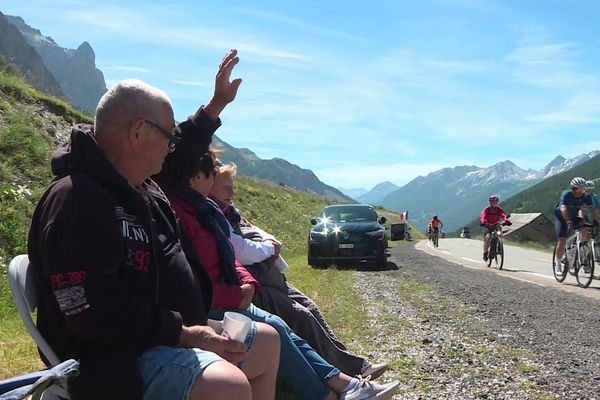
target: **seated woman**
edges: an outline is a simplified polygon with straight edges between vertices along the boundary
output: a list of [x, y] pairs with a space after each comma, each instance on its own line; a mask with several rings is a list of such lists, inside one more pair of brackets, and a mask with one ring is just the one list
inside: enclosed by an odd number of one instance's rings
[[279, 254], [281, 243], [273, 236], [250, 224], [233, 205], [234, 192], [234, 177], [237, 172], [236, 164], [221, 164], [209, 195], [221, 208], [231, 226], [232, 231], [230, 238], [236, 257], [259, 282], [261, 289], [252, 302], [259, 307], [282, 318], [296, 334], [303, 338], [325, 359], [348, 375], [370, 376], [375, 379], [385, 372], [388, 364], [371, 364], [363, 358], [349, 352], [343, 343], [337, 338], [314, 302], [285, 279], [284, 271], [288, 266]]
[[[184, 228], [181, 236], [188, 236], [190, 241], [183, 241], [184, 249], [188, 257], [198, 257], [213, 280], [213, 303], [210, 316], [215, 319], [221, 319], [225, 311], [232, 310], [245, 314], [255, 321], [264, 322], [274, 327], [279, 334], [281, 342], [278, 376], [288, 384], [299, 398], [308, 400], [323, 399], [365, 399], [369, 398], [390, 399], [397, 390], [398, 381], [382, 385], [372, 382], [367, 379], [359, 379], [348, 376], [326, 361], [301, 338], [292, 331], [282, 319], [259, 308], [251, 303], [255, 293], [259, 288], [258, 283], [235, 258], [234, 252], [228, 239], [229, 225], [219, 207], [211, 200], [207, 198], [216, 174], [216, 155], [210, 150], [199, 159], [194, 160], [188, 159], [181, 166], [186, 168], [163, 168], [163, 173], [158, 177], [160, 186], [174, 188], [173, 192], [168, 194]], [[194, 151], [181, 150], [193, 156]], [[164, 172], [178, 170], [176, 175]], [[177, 160], [176, 156], [168, 160]]]

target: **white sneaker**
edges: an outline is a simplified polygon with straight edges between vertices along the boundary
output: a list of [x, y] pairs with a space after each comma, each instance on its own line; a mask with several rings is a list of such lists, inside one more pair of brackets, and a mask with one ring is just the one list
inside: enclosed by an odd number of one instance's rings
[[361, 377], [366, 377], [370, 376], [374, 380], [378, 378], [388, 369], [388, 365], [385, 363], [381, 363], [383, 364], [372, 364], [361, 372]]
[[369, 378], [362, 378], [353, 389], [340, 393], [340, 400], [373, 400], [377, 399], [382, 400], [387, 400], [392, 398], [392, 396], [398, 391], [399, 382], [395, 381], [384, 384], [378, 384], [370, 381]]
[[562, 266], [560, 261], [555, 261], [555, 266], [554, 266], [556, 274], [558, 275], [562, 275]]

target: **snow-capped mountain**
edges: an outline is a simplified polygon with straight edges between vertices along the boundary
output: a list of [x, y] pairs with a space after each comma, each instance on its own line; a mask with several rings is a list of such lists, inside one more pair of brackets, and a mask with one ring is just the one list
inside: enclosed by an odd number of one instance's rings
[[534, 180], [538, 178], [536, 171], [524, 170], [520, 168], [512, 162], [507, 160], [503, 162], [498, 163], [487, 168], [480, 168], [474, 171], [467, 173], [464, 179], [470, 180], [473, 185], [489, 185], [500, 181], [502, 182], [518, 180]]
[[568, 160], [563, 157], [559, 155], [537, 174], [540, 178], [544, 179], [562, 172], [569, 170], [582, 163], [587, 161], [596, 156], [600, 154], [600, 150], [597, 150], [584, 154], [579, 155], [573, 158]]

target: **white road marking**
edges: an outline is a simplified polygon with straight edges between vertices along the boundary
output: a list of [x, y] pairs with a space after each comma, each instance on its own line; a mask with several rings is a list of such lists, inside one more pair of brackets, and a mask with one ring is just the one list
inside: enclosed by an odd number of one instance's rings
[[441, 252], [448, 255], [451, 255], [451, 253], [446, 251], [444, 251], [442, 250]]
[[478, 263], [479, 263], [479, 260], [475, 260], [470, 258], [464, 257], [459, 257], [462, 259], [473, 262]]
[[555, 279], [554, 276], [550, 276], [538, 273], [526, 271], [518, 271], [518, 273], [520, 273], [532, 275], [544, 278], [553, 280]]

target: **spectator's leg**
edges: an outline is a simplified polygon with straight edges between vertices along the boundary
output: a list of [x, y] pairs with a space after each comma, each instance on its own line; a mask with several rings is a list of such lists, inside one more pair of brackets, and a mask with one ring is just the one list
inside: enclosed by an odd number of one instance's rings
[[344, 344], [337, 338], [314, 302], [296, 288], [288, 283], [288, 295], [293, 301], [290, 308], [281, 310], [277, 314], [285, 320], [295, 333], [307, 341], [311, 347], [317, 351], [322, 357], [348, 375], [357, 375], [370, 365], [365, 359], [349, 352]]
[[[337, 346], [345, 350], [347, 348], [338, 340], [333, 331], [326, 321], [315, 302], [295, 287], [288, 282], [287, 283], [288, 293], [288, 297], [289, 297], [303, 307], [312, 314], [315, 319], [319, 324], [325, 331], [327, 335], [340, 344]], [[303, 336], [300, 334], [301, 338]]]
[[[248, 310], [233, 310], [248, 316], [255, 321], [267, 323], [277, 330], [281, 340], [280, 353], [280, 359], [278, 371], [278, 377], [285, 381], [291, 388], [299, 399], [314, 400], [325, 399], [330, 392], [327, 382], [332, 375], [339, 374], [339, 370], [324, 360], [302, 339], [296, 335], [282, 319], [263, 310], [251, 304]], [[210, 318], [220, 320], [226, 309], [211, 310]]]
[[252, 400], [252, 395], [250, 385], [247, 378], [241, 370], [214, 353], [194, 348], [177, 348], [165, 346], [158, 346], [147, 351], [138, 358], [138, 365], [144, 388], [144, 400], [160, 400], [164, 399], [185, 400], [213, 400], [221, 399]]
[[247, 400], [253, 400], [252, 393], [249, 382], [243, 372], [235, 366], [224, 360], [213, 363], [207, 367], [194, 383], [190, 391], [189, 400], [220, 400], [224, 399]]
[[244, 360], [242, 369], [250, 382], [253, 400], [268, 399], [273, 399], [275, 395], [276, 378], [279, 364], [280, 344], [279, 336], [276, 330], [272, 327], [266, 324], [260, 323], [256, 323], [257, 331], [254, 341], [246, 359]]

